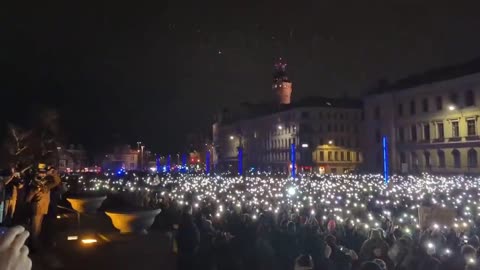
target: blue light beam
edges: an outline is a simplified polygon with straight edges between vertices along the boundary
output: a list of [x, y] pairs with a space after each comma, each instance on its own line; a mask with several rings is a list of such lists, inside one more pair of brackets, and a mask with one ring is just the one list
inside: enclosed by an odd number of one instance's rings
[[387, 186], [388, 185], [389, 179], [389, 165], [388, 148], [387, 137], [385, 136], [384, 135], [382, 139], [383, 153], [383, 166], [384, 182]]
[[295, 178], [296, 174], [296, 148], [295, 143], [292, 143], [290, 149], [291, 167], [292, 165], [291, 172], [291, 177], [294, 178]]

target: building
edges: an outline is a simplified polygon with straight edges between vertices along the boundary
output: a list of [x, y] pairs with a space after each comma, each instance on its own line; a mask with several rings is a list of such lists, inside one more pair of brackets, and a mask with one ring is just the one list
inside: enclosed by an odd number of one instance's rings
[[58, 170], [61, 172], [68, 172], [73, 171], [75, 172], [85, 170], [88, 166], [88, 160], [87, 153], [82, 145], [76, 145], [71, 144], [68, 148], [64, 148], [60, 147], [57, 148], [58, 154]]
[[243, 162], [245, 170], [289, 171], [291, 167], [291, 145], [295, 143], [297, 171], [311, 171], [323, 173], [342, 173], [357, 169], [362, 160], [359, 137], [361, 114], [361, 104], [358, 100], [314, 97], [291, 103], [292, 82], [288, 78], [286, 71], [286, 65], [281, 62], [275, 65], [274, 79], [272, 88], [276, 97], [277, 104], [244, 104], [243, 109], [240, 113], [233, 114], [224, 112], [213, 126], [213, 143], [215, 150], [214, 162], [217, 169], [235, 172], [237, 168], [239, 149], [243, 149]]
[[417, 75], [386, 86], [373, 92], [364, 99], [365, 120], [362, 135], [363, 150], [365, 157], [365, 168], [372, 171], [381, 171], [383, 167], [383, 155], [382, 142], [384, 135], [387, 141], [388, 164], [392, 173], [417, 173], [421, 172], [444, 173], [480, 173], [478, 161], [478, 153], [480, 149], [479, 125], [480, 107], [480, 59], [459, 66], [444, 68]]
[[116, 171], [121, 170], [140, 170], [141, 168], [140, 160], [141, 154], [141, 150], [132, 149], [130, 145], [123, 145], [125, 146], [115, 147], [113, 153], [107, 154], [104, 157], [102, 161], [102, 170], [112, 170]]

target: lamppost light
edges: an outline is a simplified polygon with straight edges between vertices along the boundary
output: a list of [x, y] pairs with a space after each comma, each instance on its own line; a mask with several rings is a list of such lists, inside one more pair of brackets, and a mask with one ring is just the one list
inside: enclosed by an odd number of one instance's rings
[[234, 136], [230, 136], [229, 139], [232, 140], [234, 139]]
[[447, 108], [451, 111], [452, 111], [456, 109], [456, 106], [452, 105], [451, 105]]
[[332, 139], [331, 141], [330, 139], [328, 142], [329, 145], [332, 145], [333, 143]]
[[302, 148], [307, 148], [310, 146], [306, 143], [304, 143], [300, 146], [302, 146]]
[[281, 130], [284, 128], [280, 125], [278, 125], [278, 129]]

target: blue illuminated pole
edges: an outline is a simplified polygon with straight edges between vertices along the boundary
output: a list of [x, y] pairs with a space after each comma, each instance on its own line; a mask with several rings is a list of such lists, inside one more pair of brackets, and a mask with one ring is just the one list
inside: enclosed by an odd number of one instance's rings
[[157, 172], [158, 174], [161, 170], [160, 158], [158, 154], [156, 157], [156, 164]]
[[170, 172], [171, 168], [171, 155], [168, 155], [167, 160], [166, 168], [167, 172]]
[[384, 135], [382, 139], [383, 153], [383, 167], [384, 181], [386, 185], [388, 184], [389, 180], [389, 165], [388, 148], [387, 137], [385, 136]]
[[243, 149], [240, 145], [238, 148], [238, 173], [239, 175], [243, 175]]
[[205, 158], [206, 166], [206, 173], [207, 175], [210, 174], [210, 151], [207, 151], [206, 154], [206, 160]]
[[296, 175], [296, 150], [295, 143], [292, 143], [290, 149], [291, 165], [292, 167], [291, 172], [291, 176], [293, 179]]
[[187, 156], [188, 155], [184, 154], [182, 156], [182, 166], [181, 170], [184, 172], [188, 171], [187, 170]]

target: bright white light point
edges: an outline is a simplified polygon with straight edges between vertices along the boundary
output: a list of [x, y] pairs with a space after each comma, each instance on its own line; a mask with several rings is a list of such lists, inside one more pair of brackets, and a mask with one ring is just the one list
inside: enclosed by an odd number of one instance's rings
[[301, 145], [303, 149], [304, 148], [308, 148], [309, 146], [309, 145], [305, 143]]
[[255, 220], [257, 217], [258, 216], [254, 215], [251, 217]]
[[284, 128], [280, 125], [278, 125], [278, 129], [281, 130]]
[[431, 249], [435, 247], [434, 246], [433, 243], [427, 243], [427, 247]]
[[447, 108], [451, 111], [452, 111], [456, 109], [457, 108], [453, 105], [451, 105]]
[[297, 190], [293, 187], [290, 187], [287, 192], [288, 192], [289, 195], [295, 195], [296, 191]]
[[232, 140], [234, 139], [234, 136], [230, 136], [229, 139]]

